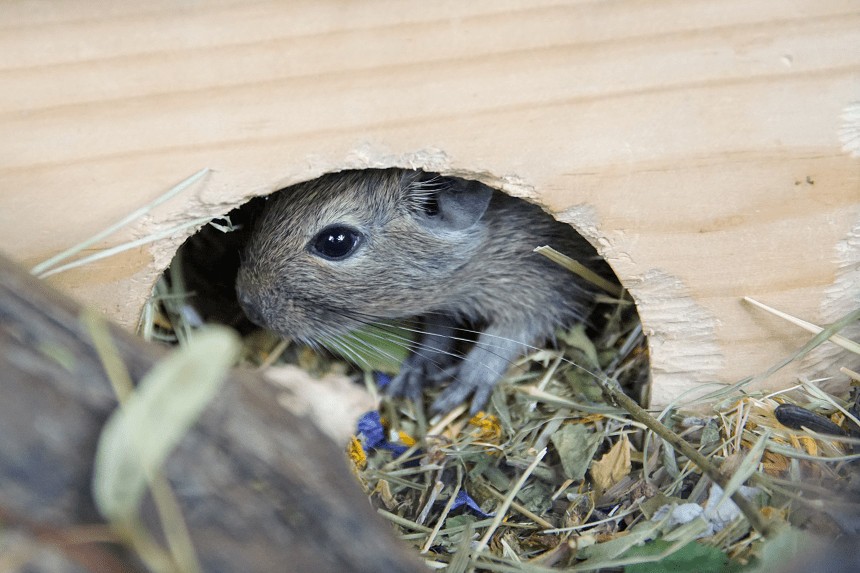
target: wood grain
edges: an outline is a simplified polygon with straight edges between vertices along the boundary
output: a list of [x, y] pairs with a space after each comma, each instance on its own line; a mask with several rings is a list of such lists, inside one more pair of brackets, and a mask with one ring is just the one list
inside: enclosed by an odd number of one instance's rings
[[[411, 165], [477, 177], [511, 193], [536, 199], [582, 230], [600, 249], [635, 296], [650, 340], [654, 363], [654, 402], [661, 405], [684, 389], [708, 381], [730, 382], [765, 369], [802, 343], [805, 334], [740, 304], [745, 294], [814, 322], [832, 322], [841, 309], [860, 303], [860, 286], [843, 279], [860, 257], [839, 249], [860, 232], [860, 165], [839, 148], [840, 110], [860, 96], [860, 6], [854, 0], [680, 0], [660, 2], [443, 2], [409, 8], [396, 1], [244, 2], [221, 0], [174, 2], [38, 3], [21, 0], [0, 4], [0, 234], [0, 247], [25, 263], [36, 263], [112, 223], [204, 166], [214, 169], [205, 182], [107, 243], [112, 244], [171, 226], [188, 217], [220, 214], [249, 198], [325, 172], [349, 167]], [[185, 234], [54, 278], [53, 283], [132, 327], [154, 280]], [[766, 382], [776, 387], [795, 380], [796, 368]], [[818, 375], [816, 363], [803, 372]]]

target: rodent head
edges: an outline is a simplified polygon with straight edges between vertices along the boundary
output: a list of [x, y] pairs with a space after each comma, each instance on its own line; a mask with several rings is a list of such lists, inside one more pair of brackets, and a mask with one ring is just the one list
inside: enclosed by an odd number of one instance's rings
[[479, 254], [486, 225], [481, 221], [494, 191], [480, 183], [411, 170], [390, 169], [353, 171], [330, 174], [286, 190], [270, 199], [256, 222], [243, 255], [236, 284], [238, 300], [251, 320], [284, 335], [306, 340], [324, 339], [376, 320], [414, 316], [443, 307], [456, 281], [456, 271]]

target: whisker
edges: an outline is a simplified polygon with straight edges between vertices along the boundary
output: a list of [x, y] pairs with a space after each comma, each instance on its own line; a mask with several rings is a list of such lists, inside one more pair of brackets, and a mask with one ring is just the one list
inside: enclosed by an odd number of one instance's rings
[[[368, 352], [396, 363], [400, 358], [375, 346], [373, 342], [356, 336], [352, 330], [363, 328], [363, 332], [370, 338], [391, 343], [411, 351], [430, 350], [430, 354], [436, 354], [462, 360], [468, 353], [442, 349], [414, 339], [410, 335], [422, 337], [443, 337], [454, 342], [465, 342], [481, 348], [496, 356], [501, 356], [493, 351], [494, 348], [507, 348], [503, 343], [516, 344], [524, 353], [543, 351], [544, 347], [486, 332], [457, 325], [456, 331], [467, 336], [444, 335], [413, 325], [392, 322], [392, 320], [349, 310], [339, 312], [345, 326], [352, 329], [345, 334], [335, 327], [326, 327], [326, 331], [317, 338], [325, 348], [342, 356], [361, 368], [372, 368], [366, 357]], [[612, 370], [604, 369], [593, 370], [559, 354], [561, 363], [581, 371], [598, 380], [610, 380]], [[630, 332], [623, 345], [627, 356], [641, 339], [641, 332]], [[528, 367], [525, 362], [506, 360], [507, 365], [526, 373]], [[428, 312], [421, 316], [428, 317], [439, 316], [449, 320], [451, 316], [438, 312]], [[440, 362], [432, 358], [427, 359], [444, 373], [445, 368]], [[623, 359], [620, 352], [613, 365], [615, 369]], [[316, 341], [303, 340], [309, 346], [319, 348], [319, 344], [309, 344]], [[455, 369], [451, 374], [454, 382], [459, 378]], [[494, 369], [482, 361], [479, 365], [488, 369]], [[479, 341], [466, 336], [484, 337]], [[486, 339], [495, 340], [500, 344], [494, 344]]]
[[[502, 345], [495, 345], [482, 342], [468, 338], [449, 335], [442, 335], [430, 331], [398, 325], [384, 323], [376, 323], [371, 322], [367, 325], [382, 330], [382, 325], [384, 324], [385, 328], [404, 331], [425, 336], [432, 336], [441, 337], [460, 342], [466, 342], [485, 349], [495, 356], [500, 355], [488, 350], [494, 348], [500, 348]], [[410, 349], [420, 348], [430, 350], [436, 353], [445, 355], [460, 359], [465, 358], [466, 354], [461, 352], [457, 352], [445, 351], [409, 338], [400, 336], [400, 339], [408, 341]], [[528, 347], [529, 346], [516, 340], [500, 337], [495, 337], [497, 338], [508, 341]], [[380, 335], [374, 335], [384, 340], [386, 339]], [[470, 331], [479, 334], [485, 334], [478, 331]], [[364, 332], [371, 334], [367, 328]], [[514, 363], [509, 361], [509, 365]], [[539, 349], [537, 346], [532, 348]]]
[[[400, 358], [375, 346], [357, 336], [353, 333], [347, 333], [341, 336], [349, 338], [354, 343], [364, 348], [367, 352], [371, 353], [377, 357], [385, 358], [393, 362], [398, 362]], [[355, 352], [358, 352], [357, 348]]]
[[[385, 341], [397, 344], [403, 348], [407, 348], [411, 351], [418, 349], [428, 349], [432, 351], [436, 354], [441, 354], [460, 359], [464, 358], [466, 354], [446, 351], [400, 336], [393, 336], [387, 335], [386, 331], [380, 328], [379, 325], [371, 324], [370, 328], [363, 330], [363, 334]], [[353, 339], [364, 346], [371, 352], [375, 353], [379, 356], [383, 356], [395, 363], [399, 358], [374, 346], [369, 342], [353, 335]], [[431, 357], [426, 358], [442, 372], [445, 368], [444, 364]], [[393, 329], [399, 328], [393, 325], [385, 325]], [[377, 333], [373, 330], [381, 330]], [[405, 342], [409, 344], [401, 344]]]
[[[483, 331], [466, 328], [458, 325], [457, 330], [469, 334], [482, 335], [503, 342], [511, 342], [519, 345], [525, 350], [533, 352], [544, 350], [542, 347], [506, 337], [492, 334]], [[605, 380], [608, 376], [603, 372], [596, 372], [563, 356], [562, 363], [575, 368], [597, 379]], [[349, 310], [349, 317], [356, 322], [367, 325], [380, 324], [380, 319], [371, 315], [365, 315]], [[386, 325], [390, 328], [394, 328], [416, 334], [428, 336], [442, 336], [435, 333], [412, 327], [401, 325]], [[503, 346], [498, 346], [484, 342], [478, 342], [469, 338], [457, 336], [448, 336], [455, 341], [479, 344], [483, 347], [489, 349]], [[424, 316], [436, 316], [449, 317], [443, 313], [429, 312]]]
[[[416, 328], [399, 325], [390, 325], [390, 327], [420, 335], [442, 337], [454, 340], [460, 342], [472, 343], [488, 349], [492, 348], [501, 347], [501, 345], [495, 345], [484, 342], [479, 342], [470, 338], [447, 335], [440, 335], [436, 333]], [[541, 350], [541, 347], [533, 346], [523, 342], [509, 338], [490, 334], [482, 331], [463, 328], [458, 326], [457, 330], [472, 334], [482, 335], [502, 341], [518, 344], [529, 350]], [[459, 357], [463, 357], [463, 354], [452, 354], [452, 356]], [[368, 325], [378, 324], [369, 321]], [[412, 342], [417, 345], [421, 343]]]
[[[379, 334], [370, 329], [366, 329], [364, 332], [371, 336], [387, 341], [396, 343], [403, 341], [407, 343], [400, 345], [414, 351], [415, 349], [430, 350], [440, 354], [460, 359], [464, 358], [466, 354], [462, 352], [455, 352], [442, 350], [405, 336], [396, 335], [385, 327], [394, 330], [401, 330], [415, 333], [423, 335], [433, 335], [436, 334], [418, 329], [410, 329], [397, 325], [383, 325], [372, 324], [368, 326], [374, 327], [381, 332]], [[445, 337], [450, 339], [461, 340], [454, 337]]]
[[[439, 354], [452, 357], [458, 359], [463, 359], [466, 355], [461, 352], [454, 352], [442, 350], [405, 337], [399, 336], [398, 339], [408, 342], [408, 350], [414, 352], [416, 349], [429, 350], [434, 354]], [[383, 334], [378, 334], [368, 329], [363, 332], [366, 334], [375, 337], [381, 340], [396, 343], [400, 342], [387, 337]], [[428, 355], [427, 359], [442, 372], [446, 368], [444, 364], [429, 356]], [[379, 350], [372, 347], [367, 343], [369, 347], [375, 350]], [[403, 344], [400, 347], [407, 347], [407, 345]], [[393, 326], [391, 328], [398, 328]]]
[[[401, 325], [382, 322], [372, 322], [371, 319], [366, 319], [368, 328], [363, 331], [367, 335], [392, 342], [399, 342], [389, 337], [394, 336], [401, 341], [408, 341], [410, 350], [421, 349], [431, 350], [433, 354], [439, 354], [459, 359], [465, 358], [466, 353], [446, 351], [396, 334], [388, 334], [392, 331], [400, 330], [426, 336], [443, 336], [436, 333], [416, 328], [412, 328]], [[492, 351], [493, 348], [500, 348], [502, 345], [495, 345], [466, 338], [446, 335], [447, 339], [472, 343], [476, 346], [484, 349], [494, 356], [501, 357], [498, 353]], [[504, 340], [509, 341], [527, 348], [541, 349], [515, 340], [501, 337], [495, 337]], [[525, 368], [517, 365], [516, 361], [505, 360], [509, 368], [514, 367], [525, 373]], [[482, 361], [479, 365], [496, 374], [501, 374]], [[442, 372], [445, 368], [437, 361], [427, 357]], [[364, 345], [369, 346], [365, 341], [359, 341]], [[373, 331], [378, 329], [379, 333]], [[453, 379], [457, 379], [456, 374]], [[374, 348], [370, 350], [379, 350]]]
[[362, 354], [348, 344], [349, 343], [341, 339], [330, 338], [324, 341], [324, 345], [331, 351], [346, 358], [358, 366], [364, 365], [368, 370], [371, 366]]

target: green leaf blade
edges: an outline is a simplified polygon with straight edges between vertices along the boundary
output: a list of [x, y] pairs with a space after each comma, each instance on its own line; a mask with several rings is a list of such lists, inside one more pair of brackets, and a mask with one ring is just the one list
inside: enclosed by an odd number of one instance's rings
[[227, 328], [212, 327], [199, 331], [189, 342], [187, 346], [176, 351], [160, 362], [142, 379], [133, 393], [111, 416], [103, 429], [97, 448], [93, 484], [94, 498], [101, 513], [110, 520], [124, 522], [133, 517], [152, 477], [204, 410], [221, 386], [238, 355], [240, 343], [236, 334]]

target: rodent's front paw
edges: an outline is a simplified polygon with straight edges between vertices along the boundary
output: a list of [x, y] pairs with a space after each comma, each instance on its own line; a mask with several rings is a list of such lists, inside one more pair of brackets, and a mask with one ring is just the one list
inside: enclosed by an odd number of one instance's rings
[[421, 352], [411, 353], [402, 364], [399, 371], [386, 388], [386, 393], [393, 396], [402, 396], [417, 401], [421, 398], [422, 388], [427, 385], [438, 384], [455, 376], [460, 364], [449, 365], [450, 355], [439, 352], [434, 352], [430, 349], [425, 348]]
[[457, 406], [467, 400], [469, 396], [473, 394], [470, 409], [470, 414], [475, 415], [485, 406], [489, 399], [494, 386], [493, 381], [481, 380], [470, 382], [455, 379], [436, 399], [431, 406], [432, 411], [436, 413], [444, 413], [452, 410]]
[[386, 393], [392, 396], [402, 397], [406, 397], [414, 401], [420, 400], [425, 375], [424, 369], [417, 365], [409, 364], [408, 361], [402, 364], [398, 374], [391, 381], [385, 389]]
[[437, 386], [445, 382], [456, 378], [460, 369], [461, 363], [456, 363], [444, 368], [435, 367], [424, 374], [424, 385]]

